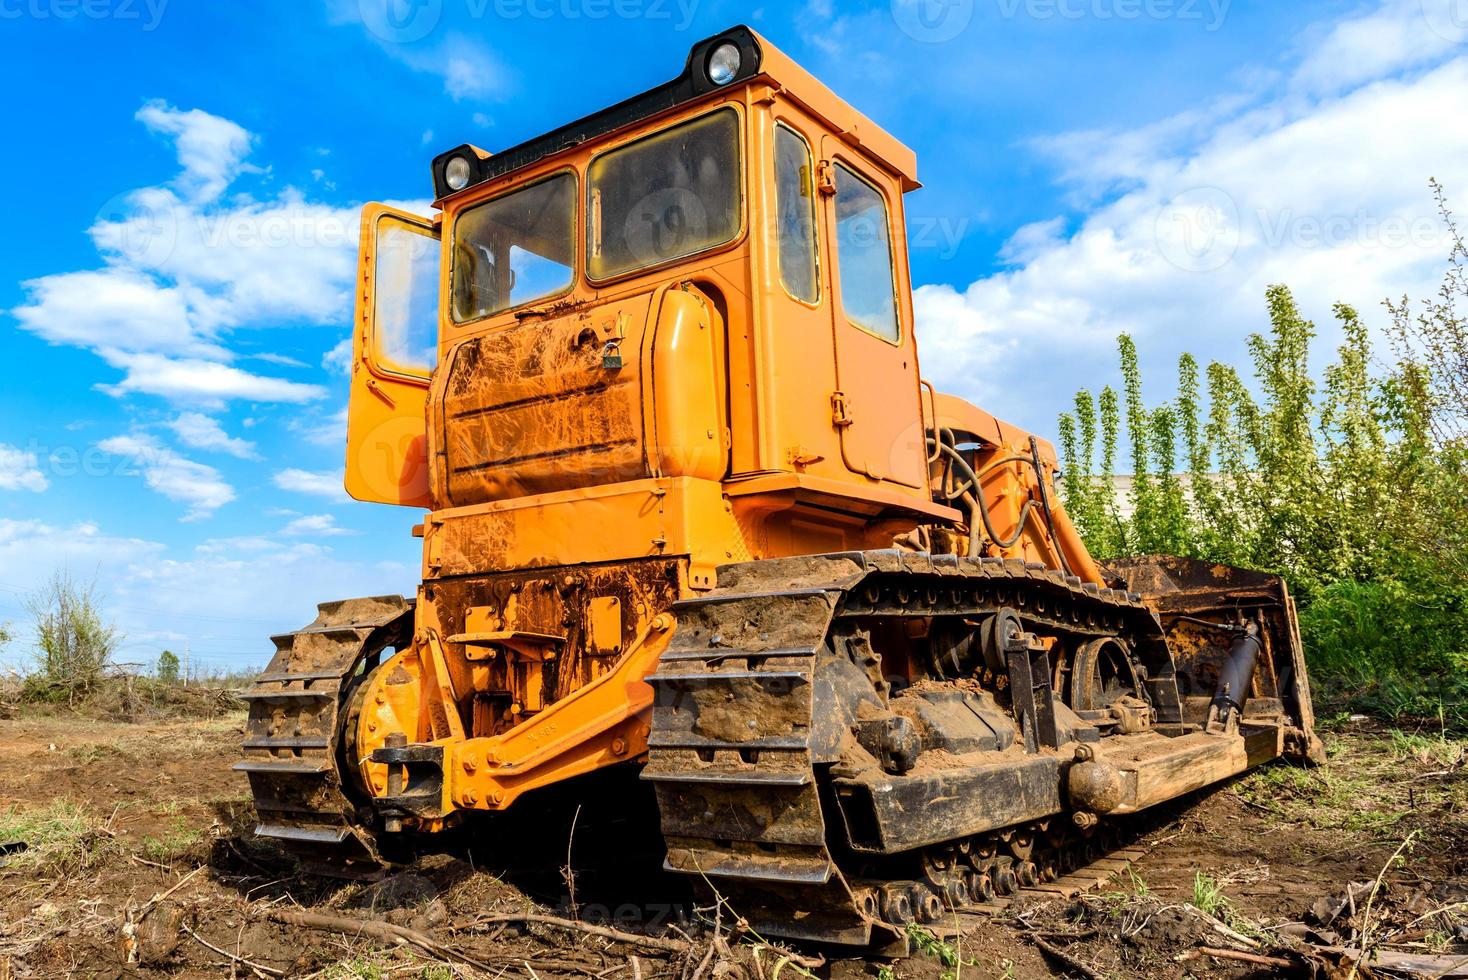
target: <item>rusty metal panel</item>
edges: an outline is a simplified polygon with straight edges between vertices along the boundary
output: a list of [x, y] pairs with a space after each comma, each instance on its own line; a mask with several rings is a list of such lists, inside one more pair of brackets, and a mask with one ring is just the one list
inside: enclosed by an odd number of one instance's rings
[[549, 319], [533, 317], [503, 329], [469, 339], [452, 350], [441, 406], [443, 459], [449, 504], [457, 506], [599, 484], [638, 479], [650, 475], [644, 446], [640, 350], [647, 320], [650, 294], [642, 294], [608, 306]]

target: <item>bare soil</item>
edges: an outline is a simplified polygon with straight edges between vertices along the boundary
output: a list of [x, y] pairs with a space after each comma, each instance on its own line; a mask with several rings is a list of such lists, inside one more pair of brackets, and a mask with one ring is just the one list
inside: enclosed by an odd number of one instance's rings
[[[836, 958], [829, 949], [782, 950], [738, 930], [736, 910], [699, 911], [681, 884], [658, 873], [655, 836], [635, 784], [594, 784], [534, 801], [534, 811], [447, 842], [449, 850], [378, 883], [343, 883], [302, 876], [290, 858], [250, 835], [253, 819], [245, 779], [233, 771], [243, 716], [130, 724], [63, 715], [0, 720], [0, 853], [10, 838], [30, 844], [0, 868], [0, 980], [36, 977], [408, 977], [575, 976], [622, 980], [787, 980], [791, 977], [1134, 977], [1347, 975], [1355, 958], [1321, 947], [1367, 947], [1420, 957], [1468, 956], [1468, 775], [1463, 742], [1439, 734], [1405, 735], [1358, 722], [1326, 732], [1331, 762], [1313, 771], [1276, 765], [1169, 811], [1147, 838], [1148, 855], [1101, 890], [1075, 899], [1023, 903], [992, 917], [970, 916], [914, 933], [914, 954], [902, 960]], [[550, 924], [502, 921], [526, 913], [569, 917], [659, 939], [663, 949]], [[278, 921], [292, 911], [345, 918], [328, 929]], [[1214, 957], [1203, 947], [1274, 959], [1268, 966]], [[369, 934], [386, 926], [409, 929], [429, 945]], [[1366, 959], [1357, 975], [1394, 975]]]

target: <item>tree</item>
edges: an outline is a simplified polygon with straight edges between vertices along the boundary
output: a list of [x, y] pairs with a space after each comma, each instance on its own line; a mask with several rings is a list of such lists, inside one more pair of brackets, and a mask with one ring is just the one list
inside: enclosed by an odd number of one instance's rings
[[79, 586], [64, 572], [57, 572], [47, 585], [27, 600], [26, 605], [34, 620], [39, 673], [29, 686], [49, 699], [64, 698], [71, 704], [96, 686], [121, 639], [114, 626], [103, 619], [93, 585]]
[[156, 674], [159, 680], [168, 684], [175, 684], [179, 681], [180, 673], [180, 660], [175, 654], [168, 650], [163, 650], [159, 656], [156, 668]]

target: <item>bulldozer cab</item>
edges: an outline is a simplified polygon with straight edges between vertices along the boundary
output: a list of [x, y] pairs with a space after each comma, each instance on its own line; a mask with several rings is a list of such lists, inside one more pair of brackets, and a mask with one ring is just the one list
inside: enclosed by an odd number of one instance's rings
[[737, 493], [816, 486], [831, 499], [931, 511], [923, 411], [912, 319], [901, 195], [917, 186], [914, 155], [754, 33], [740, 27], [695, 45], [681, 75], [663, 86], [495, 155], [466, 144], [433, 160], [437, 218], [430, 222], [375, 204], [364, 213], [347, 473], [348, 490], [359, 499], [447, 509], [649, 479], [689, 477], [726, 483]]

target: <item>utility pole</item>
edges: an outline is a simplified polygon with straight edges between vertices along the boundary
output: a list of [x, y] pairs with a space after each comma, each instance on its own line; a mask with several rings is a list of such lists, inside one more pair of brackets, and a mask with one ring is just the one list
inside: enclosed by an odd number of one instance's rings
[[190, 641], [186, 639], [185, 648], [183, 682], [185, 687], [189, 686], [190, 663]]

